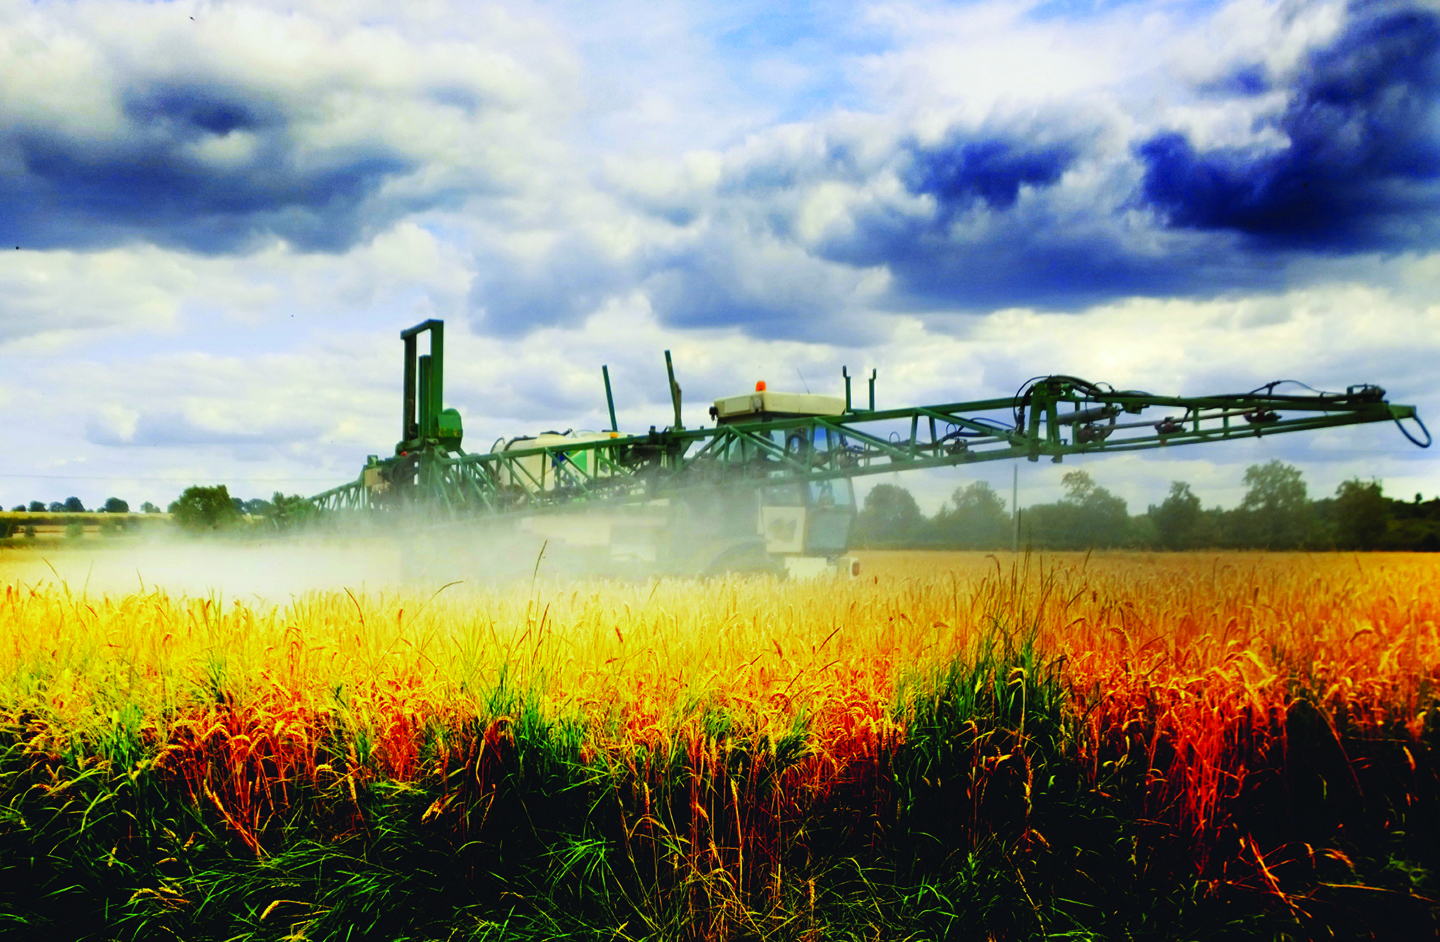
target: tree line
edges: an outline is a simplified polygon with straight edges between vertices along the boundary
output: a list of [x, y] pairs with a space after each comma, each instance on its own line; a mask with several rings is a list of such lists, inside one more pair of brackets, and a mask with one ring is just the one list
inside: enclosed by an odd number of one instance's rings
[[[93, 510], [86, 508], [80, 498], [72, 496], [63, 501], [53, 501], [47, 504], [43, 501], [37, 500], [14, 506], [11, 512], [26, 512], [34, 514], [45, 513], [98, 513], [127, 514], [132, 512], [128, 502], [118, 497], [110, 497], [100, 506]], [[140, 513], [159, 513], [161, 508], [148, 501], [141, 504]]]
[[[1386, 497], [1379, 481], [1346, 480], [1332, 496], [1311, 500], [1300, 470], [1276, 460], [1248, 467], [1243, 478], [1247, 493], [1237, 508], [1204, 507], [1189, 483], [1174, 480], [1164, 501], [1137, 515], [1130, 515], [1126, 501], [1095, 482], [1085, 470], [1070, 471], [1061, 479], [1065, 494], [1057, 502], [1026, 507], [1020, 511], [1019, 542], [1022, 548], [1069, 550], [1122, 548], [1162, 550], [1232, 549], [1440, 551], [1440, 499], [1404, 501]], [[1010, 549], [1015, 541], [1015, 519], [1000, 496], [986, 482], [976, 482], [957, 489], [933, 517], [926, 517], [905, 487], [880, 483], [867, 495], [852, 532], [852, 545], [863, 548], [939, 548], [985, 550]]]
[[[255, 519], [283, 528], [306, 514], [310, 506], [303, 496], [274, 492], [269, 500], [254, 498], [247, 500], [231, 496], [226, 485], [189, 487], [164, 509], [182, 529], [198, 532], [224, 530]], [[131, 509], [128, 501], [112, 496], [100, 507], [89, 511], [78, 497], [72, 496], [63, 501], [44, 502], [38, 500], [14, 506], [13, 511], [35, 514], [89, 513], [129, 514]], [[147, 500], [140, 506], [140, 513], [161, 513], [161, 508]]]
[[[1057, 502], [1023, 507], [1018, 524], [1021, 547], [1058, 550], [1115, 549], [1193, 550], [1212, 549], [1440, 551], [1440, 498], [1399, 500], [1385, 496], [1380, 482], [1354, 479], [1343, 482], [1332, 497], [1311, 500], [1299, 469], [1274, 460], [1247, 468], [1243, 480], [1247, 491], [1238, 508], [1205, 507], [1188, 482], [1174, 481], [1165, 500], [1137, 515], [1130, 515], [1126, 501], [1098, 484], [1083, 470], [1070, 471], [1061, 479], [1065, 494]], [[934, 548], [990, 550], [1010, 549], [1015, 540], [1015, 518], [989, 483], [976, 482], [957, 489], [933, 517], [924, 516], [910, 491], [898, 485], [878, 484], [868, 494], [852, 531], [851, 545], [858, 548]], [[249, 522], [285, 530], [313, 512], [305, 497], [274, 492], [270, 500], [233, 498], [225, 485], [190, 487], [166, 509], [177, 525], [190, 532], [224, 531]], [[89, 513], [77, 497], [47, 504], [37, 500], [13, 509], [35, 513]], [[128, 502], [112, 496], [96, 512], [129, 513]], [[158, 514], [159, 508], [146, 501], [141, 512]]]

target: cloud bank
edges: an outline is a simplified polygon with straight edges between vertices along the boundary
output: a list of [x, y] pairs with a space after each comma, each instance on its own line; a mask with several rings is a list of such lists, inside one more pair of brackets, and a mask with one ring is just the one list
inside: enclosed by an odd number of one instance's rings
[[672, 347], [687, 371], [687, 398], [729, 394], [760, 379], [827, 386], [840, 366], [880, 365], [897, 403], [1009, 394], [1022, 378], [1047, 370], [1184, 393], [1244, 388], [1289, 374], [1318, 384], [1381, 381], [1401, 400], [1432, 403], [1434, 286], [1440, 279], [1440, 11], [1423, 3], [1240, 0], [1078, 7], [1013, 0], [944, 4], [913, 0], [815, 4], [802, 15], [752, 4], [431, 4], [129, 3], [0, 1], [0, 398], [15, 436], [45, 444], [21, 463], [31, 473], [106, 465], [136, 477], [154, 460], [182, 477], [245, 466], [275, 475], [350, 474], [357, 455], [387, 449], [393, 437], [396, 332], [430, 316], [454, 325], [448, 377], [475, 447], [540, 426], [599, 424], [598, 365], [610, 363], [632, 427], [666, 421], [658, 351]]
[[[638, 89], [619, 87], [616, 105], [585, 98], [584, 52], [565, 48], [564, 26], [491, 16], [498, 29], [462, 35], [236, 4], [214, 5], [193, 18], [167, 6], [123, 7], [97, 0], [68, 7], [41, 5], [1, 30], [0, 212], [16, 245], [83, 252], [142, 243], [192, 254], [243, 256], [279, 242], [294, 253], [344, 253], [407, 220], [432, 220], [473, 257], [472, 325], [506, 336], [553, 324], [576, 324], [611, 300], [639, 290], [666, 322], [684, 326], [741, 324], [756, 337], [818, 336], [891, 311], [974, 312], [1016, 305], [1071, 310], [1134, 295], [1204, 297], [1292, 285], [1298, 259], [1433, 248], [1440, 183], [1440, 13], [1429, 7], [1365, 2], [1290, 8], [1238, 0], [1214, 15], [1145, 14], [1125, 6], [1063, 25], [1022, 4], [982, 3], [952, 15], [921, 8], [836, 8], [838, 27], [825, 34], [816, 21], [711, 24], [710, 51], [756, 70], [801, 47], [796, 29], [842, 65], [830, 93], [859, 107], [816, 109], [802, 121], [757, 124], [699, 151], [644, 156], [602, 136]], [[1057, 72], [1070, 66], [1096, 34], [1155, 45], [1130, 71], [1081, 70], [1070, 84], [1039, 61], [1017, 63], [1014, 91], [946, 89], [952, 63], [1008, 41], [1033, 56], [1042, 40]], [[861, 54], [847, 37], [857, 21], [874, 23], [880, 41]], [[1252, 40], [1194, 54], [1238, 21]], [[934, 33], [921, 41], [896, 24], [927, 16]], [[753, 83], [715, 81], [708, 91], [756, 93]]]

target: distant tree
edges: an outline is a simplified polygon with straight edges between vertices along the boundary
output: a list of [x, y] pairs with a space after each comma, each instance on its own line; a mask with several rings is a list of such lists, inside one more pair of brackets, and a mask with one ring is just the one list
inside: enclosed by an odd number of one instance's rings
[[273, 502], [258, 498], [254, 498], [244, 502], [244, 512], [249, 515], [254, 516], [270, 516], [274, 508]]
[[34, 524], [27, 524], [24, 529], [24, 535], [26, 539], [36, 539], [36, 530]]
[[1343, 549], [1369, 550], [1374, 548], [1386, 534], [1390, 514], [1389, 503], [1383, 496], [1380, 483], [1376, 481], [1365, 483], [1356, 478], [1343, 482], [1337, 490], [1332, 511], [1334, 520], [1336, 545]]
[[1128, 547], [1152, 549], [1161, 545], [1156, 525], [1151, 515], [1148, 513], [1129, 516], [1122, 545]]
[[1082, 470], [1067, 472], [1061, 480], [1067, 494], [1059, 502], [1062, 511], [1059, 515], [1060, 532], [1054, 534], [1065, 548], [1118, 547], [1126, 541], [1129, 519], [1126, 502], [1095, 483], [1089, 474]]
[[906, 488], [890, 484], [878, 484], [866, 496], [863, 508], [856, 517], [854, 542], [861, 545], [899, 544], [914, 539], [925, 519], [913, 497]]
[[49, 503], [48, 510], [52, 513], [60, 513], [65, 512], [66, 508], [64, 503], [57, 501]]
[[20, 504], [13, 508], [13, 512], [26, 512], [26, 505]]
[[41, 501], [36, 500], [30, 502], [28, 509], [30, 513], [42, 513], [46, 511], [46, 505]]
[[144, 501], [141, 506], [141, 512], [148, 514], [158, 513], [162, 512], [161, 508], [149, 501]]
[[1307, 498], [1307, 490], [1299, 470], [1278, 460], [1272, 460], [1262, 465], [1251, 465], [1245, 472], [1244, 479], [1247, 489], [1235, 519], [1239, 540], [1246, 545], [1276, 550], [1301, 548], [1312, 540], [1314, 525]]
[[129, 507], [128, 502], [116, 497], [110, 497], [106, 501], [102, 510], [107, 513], [129, 513]]
[[278, 529], [287, 529], [302, 523], [316, 512], [315, 508], [306, 497], [299, 495], [286, 495], [276, 490], [268, 504], [268, 509], [263, 512], [272, 525]]
[[225, 484], [212, 487], [194, 486], [187, 488], [177, 500], [168, 508], [177, 523], [184, 529], [194, 532], [214, 531], [228, 527], [236, 521], [238, 516], [232, 499]]
[[79, 513], [83, 513], [86, 509], [81, 500], [77, 497], [72, 496], [66, 499], [63, 506], [66, 512]]
[[1159, 505], [1149, 507], [1149, 515], [1154, 524], [1158, 543], [1163, 549], [1174, 550], [1192, 549], [1198, 545], [1204, 521], [1204, 514], [1199, 497], [1194, 494], [1189, 483], [1173, 480], [1166, 500]]
[[[1435, 551], [1440, 548], [1440, 498], [1433, 498], [1428, 501], [1419, 493], [1412, 502], [1386, 499], [1387, 526], [1385, 532], [1375, 549], [1411, 551]], [[1336, 523], [1337, 537], [1339, 528], [1335, 513], [1331, 513], [1332, 523]], [[1332, 499], [1331, 504], [1339, 504], [1338, 499]]]
[[950, 502], [941, 508], [934, 521], [935, 536], [946, 545], [969, 549], [995, 549], [1009, 546], [1012, 539], [1012, 523], [1004, 502], [987, 482], [974, 482], [953, 492]]

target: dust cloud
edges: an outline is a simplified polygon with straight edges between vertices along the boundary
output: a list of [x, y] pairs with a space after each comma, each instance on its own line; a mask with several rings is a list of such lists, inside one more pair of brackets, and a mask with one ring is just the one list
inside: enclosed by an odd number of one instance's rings
[[227, 600], [281, 602], [314, 591], [384, 591], [429, 592], [447, 586], [493, 589], [540, 579], [566, 581], [595, 578], [626, 581], [734, 573], [785, 575], [785, 566], [766, 553], [765, 543], [755, 528], [759, 497], [752, 493], [711, 506], [663, 499], [638, 504], [546, 514], [443, 520], [396, 517], [331, 518], [322, 525], [281, 532], [180, 533], [84, 539], [0, 551], [0, 582], [61, 583], [77, 594], [112, 595], [160, 590], [172, 595], [217, 596]]
[[88, 547], [84, 545], [13, 550], [0, 557], [0, 579], [25, 584], [62, 583], [74, 594], [114, 596], [159, 590], [174, 596], [218, 596], [226, 600], [281, 602], [312, 591], [384, 589], [404, 583], [399, 552], [383, 541], [284, 539], [259, 541], [187, 539], [177, 537], [121, 546]]
[[0, 550], [0, 583], [29, 585], [62, 584], [77, 595], [112, 596], [160, 590], [173, 596], [219, 597], [227, 601], [282, 603], [306, 593], [349, 590], [356, 594], [380, 591], [432, 592], [443, 586], [495, 589], [540, 578], [568, 580], [595, 576], [645, 579], [656, 575], [653, 558], [615, 559], [608, 526], [599, 527], [584, 515], [567, 513], [564, 523], [547, 519], [545, 523], [466, 521], [389, 528], [373, 525], [264, 535], [245, 534], [165, 535], [87, 539]]

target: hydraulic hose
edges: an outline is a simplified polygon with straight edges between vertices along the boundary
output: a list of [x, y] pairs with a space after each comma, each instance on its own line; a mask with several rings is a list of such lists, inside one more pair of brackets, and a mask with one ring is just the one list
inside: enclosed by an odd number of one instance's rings
[[1405, 437], [1413, 444], [1422, 448], [1428, 448], [1432, 443], [1431, 435], [1416, 411], [1408, 417], [1414, 420], [1423, 434], [1425, 439], [1423, 443], [1411, 434], [1403, 424], [1402, 419], [1398, 417], [1394, 418], [1395, 423]]

